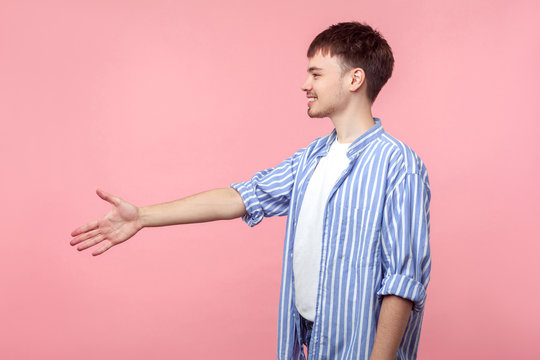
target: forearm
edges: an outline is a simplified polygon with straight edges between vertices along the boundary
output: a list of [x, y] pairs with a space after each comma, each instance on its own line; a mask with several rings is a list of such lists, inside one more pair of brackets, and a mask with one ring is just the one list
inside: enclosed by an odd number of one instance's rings
[[181, 224], [205, 222], [209, 221], [231, 219], [243, 216], [246, 210], [242, 199], [239, 193], [233, 188], [219, 188], [192, 195], [178, 200], [139, 208], [139, 222], [141, 227], [152, 227]]
[[386, 295], [383, 299], [377, 327], [374, 345], [371, 353], [370, 360], [394, 360], [396, 356], [398, 348], [403, 336], [412, 308], [412, 302], [397, 296], [391, 295]]

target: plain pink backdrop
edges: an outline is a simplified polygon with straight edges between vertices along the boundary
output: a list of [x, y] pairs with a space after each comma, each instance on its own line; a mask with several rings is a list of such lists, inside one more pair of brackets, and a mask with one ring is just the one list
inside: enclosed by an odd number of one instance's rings
[[71, 230], [106, 213], [111, 207], [94, 193], [97, 186], [140, 206], [173, 200], [197, 192], [248, 179], [256, 171], [275, 165], [317, 137], [332, 130], [330, 119], [309, 119], [300, 86], [306, 74], [306, 49], [315, 35], [333, 23], [352, 20], [365, 21], [381, 31], [393, 48], [396, 60], [394, 74], [375, 102], [374, 115], [381, 118], [386, 130], [412, 147], [427, 164], [432, 189], [431, 238], [433, 264], [419, 353], [419, 359], [538, 359], [540, 355], [539, 265], [540, 163], [540, 33], [538, 1], [301, 1], [273, 2], [251, 1], [34, 1], [1, 1], [0, 6], [0, 179], [2, 258], [0, 262], [0, 358], [5, 359], [274, 359], [276, 353], [277, 315], [285, 218], [270, 218], [251, 229], [240, 220], [143, 230], [134, 238], [96, 258], [69, 245]]

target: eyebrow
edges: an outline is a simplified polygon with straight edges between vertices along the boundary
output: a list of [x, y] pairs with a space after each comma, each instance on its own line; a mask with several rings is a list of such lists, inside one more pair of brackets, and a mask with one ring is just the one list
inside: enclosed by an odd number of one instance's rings
[[308, 68], [307, 72], [320, 71], [324, 70], [321, 68], [315, 67], [311, 67], [309, 68]]

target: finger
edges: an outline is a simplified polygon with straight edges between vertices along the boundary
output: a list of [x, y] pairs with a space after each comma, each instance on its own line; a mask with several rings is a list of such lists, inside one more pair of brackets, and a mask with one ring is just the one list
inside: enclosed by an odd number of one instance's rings
[[71, 236], [76, 236], [82, 233], [92, 230], [96, 229], [98, 226], [98, 222], [99, 221], [95, 220], [82, 226], [76, 229], [71, 232]]
[[105, 200], [113, 205], [118, 206], [120, 201], [119, 200], [118, 198], [98, 188], [96, 191], [97, 194], [104, 200]]
[[99, 234], [101, 230], [99, 229], [94, 229], [96, 230], [89, 231], [78, 236], [74, 238], [70, 241], [70, 243], [72, 246], [77, 244], [87, 239], [89, 239]]
[[104, 240], [105, 237], [101, 234], [99, 235], [86, 241], [78, 246], [77, 249], [80, 251], [84, 250], [90, 247], [95, 245]]
[[96, 256], [101, 254], [111, 248], [114, 244], [110, 241], [106, 240], [108, 241], [104, 241], [104, 245], [95, 252], [92, 253], [93, 256]]

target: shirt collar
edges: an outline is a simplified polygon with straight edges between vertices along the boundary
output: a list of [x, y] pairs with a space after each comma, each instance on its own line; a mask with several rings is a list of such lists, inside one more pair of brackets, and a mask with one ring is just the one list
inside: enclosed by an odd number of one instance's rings
[[[377, 138], [382, 134], [383, 130], [381, 122], [379, 118], [374, 118], [375, 124], [368, 130], [356, 139], [349, 147], [347, 153], [347, 157], [352, 160], [357, 157], [360, 153], [369, 143]], [[337, 134], [335, 127], [332, 132], [328, 135], [326, 143], [321, 151], [320, 156], [326, 156], [332, 144], [336, 140]]]

